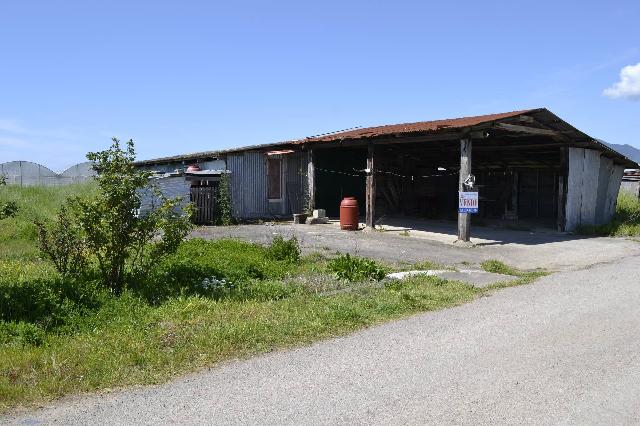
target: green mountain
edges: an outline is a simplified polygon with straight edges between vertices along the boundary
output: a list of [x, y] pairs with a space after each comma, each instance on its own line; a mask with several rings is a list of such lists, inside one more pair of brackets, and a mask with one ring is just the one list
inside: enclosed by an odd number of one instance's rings
[[614, 144], [608, 143], [604, 141], [600, 141], [602, 142], [611, 148], [615, 150], [621, 154], [634, 161], [640, 163], [640, 149], [630, 145], [626, 144]]

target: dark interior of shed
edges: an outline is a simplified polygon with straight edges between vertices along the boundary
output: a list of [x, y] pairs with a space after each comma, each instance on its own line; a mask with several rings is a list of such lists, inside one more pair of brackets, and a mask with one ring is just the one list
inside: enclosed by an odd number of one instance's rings
[[[522, 221], [553, 228], [557, 222], [559, 180], [565, 173], [561, 145], [550, 138], [525, 136], [512, 137], [509, 133], [474, 141], [472, 155], [472, 167], [480, 202], [479, 213], [472, 216], [473, 221], [499, 220], [509, 222]], [[460, 159], [460, 144], [458, 140], [432, 141], [423, 142], [376, 144], [374, 168], [376, 172], [376, 219], [386, 215], [401, 215], [429, 219], [457, 220], [458, 174]], [[366, 166], [366, 147], [352, 148], [335, 147], [315, 150], [316, 178], [316, 206], [327, 210], [329, 216], [338, 217], [340, 200], [345, 196], [354, 196], [359, 200], [361, 215], [364, 215], [365, 185], [365, 174], [361, 172]]]
[[355, 197], [358, 201], [360, 214], [364, 216], [365, 208], [365, 175], [363, 171], [366, 166], [366, 147], [346, 148], [320, 149], [314, 152], [316, 191], [316, 207], [326, 210], [327, 217], [337, 217], [339, 213], [339, 206], [342, 199], [348, 196]]
[[[477, 141], [473, 145], [472, 169], [476, 179], [476, 188], [479, 192], [480, 208], [474, 219], [499, 219], [510, 220], [523, 219], [554, 227], [557, 213], [558, 177], [561, 173], [561, 150], [556, 144], [549, 146], [539, 138], [534, 141], [521, 137], [517, 141], [493, 138]], [[377, 215], [390, 214], [401, 214], [432, 219], [457, 219], [457, 202], [459, 159], [459, 143], [455, 141], [433, 141], [427, 143], [382, 145], [376, 148], [376, 203]]]

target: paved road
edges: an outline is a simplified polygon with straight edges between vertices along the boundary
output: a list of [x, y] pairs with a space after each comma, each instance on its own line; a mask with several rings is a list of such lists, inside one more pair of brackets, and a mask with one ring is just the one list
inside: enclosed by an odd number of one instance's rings
[[163, 385], [85, 398], [67, 399], [42, 410], [5, 421], [35, 423], [42, 421], [64, 424], [188, 424], [431, 424], [435, 423], [496, 424], [640, 424], [640, 258], [635, 257], [577, 272], [565, 272], [544, 278], [536, 284], [507, 289], [456, 308], [416, 316], [315, 345], [234, 362]]
[[249, 225], [226, 227], [203, 227], [195, 231], [192, 235], [207, 238], [235, 237], [265, 244], [270, 242], [275, 234], [297, 237], [305, 251], [347, 252], [362, 256], [393, 261], [418, 262], [428, 260], [443, 264], [459, 264], [463, 262], [478, 264], [487, 259], [498, 259], [518, 268], [529, 269], [540, 267], [554, 271], [577, 270], [594, 264], [610, 262], [624, 257], [640, 256], [640, 243], [620, 238], [589, 238], [553, 233], [519, 231], [478, 227], [474, 227], [474, 239], [481, 244], [473, 248], [457, 246], [451, 243], [456, 239], [454, 225], [435, 224], [436, 232], [412, 232], [408, 238], [393, 232], [374, 232], [368, 231], [352, 232], [340, 231], [337, 225], [298, 225], [278, 224], [274, 225]]

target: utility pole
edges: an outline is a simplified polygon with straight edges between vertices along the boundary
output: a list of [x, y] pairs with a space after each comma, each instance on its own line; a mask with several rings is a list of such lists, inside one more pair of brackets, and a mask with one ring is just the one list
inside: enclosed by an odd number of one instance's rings
[[[460, 140], [460, 160], [459, 183], [459, 191], [462, 192], [466, 191], [465, 184], [466, 179], [470, 176], [472, 164], [472, 139], [468, 137]], [[470, 220], [471, 218], [470, 213], [458, 213], [458, 241], [466, 242], [470, 242]]]

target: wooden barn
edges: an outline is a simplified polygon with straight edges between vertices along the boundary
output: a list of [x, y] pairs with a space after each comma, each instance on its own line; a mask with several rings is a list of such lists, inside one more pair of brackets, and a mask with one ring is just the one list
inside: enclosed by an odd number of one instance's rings
[[525, 224], [570, 231], [581, 225], [605, 223], [612, 218], [624, 169], [639, 167], [636, 163], [574, 127], [545, 108], [487, 115], [354, 129], [295, 140], [223, 151], [210, 151], [137, 162], [141, 168], [183, 175], [183, 195], [188, 198], [199, 180], [185, 172], [189, 165], [197, 164], [214, 187], [222, 171], [230, 175], [233, 213], [240, 220], [286, 218], [309, 207], [326, 209], [328, 216], [337, 216], [340, 202], [344, 196], [356, 196], [367, 225], [373, 227], [381, 217], [403, 217], [468, 221], [471, 215], [458, 213], [459, 191], [476, 190], [479, 206], [474, 220], [512, 224]]

